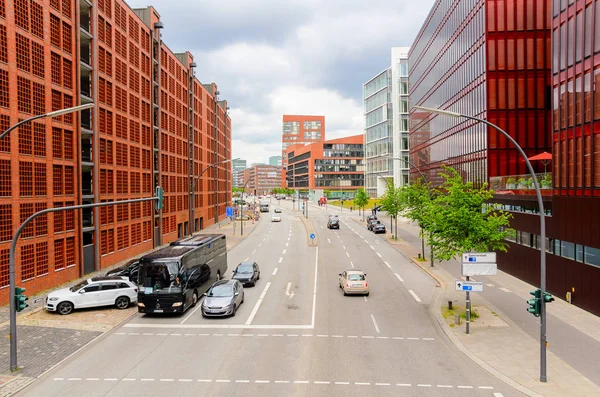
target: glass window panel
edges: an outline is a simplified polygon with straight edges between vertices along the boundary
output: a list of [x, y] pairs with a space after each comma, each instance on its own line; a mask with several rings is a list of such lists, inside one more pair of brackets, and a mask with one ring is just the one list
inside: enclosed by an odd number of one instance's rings
[[561, 241], [561, 256], [565, 258], [572, 259], [576, 258], [575, 257], [575, 244], [570, 242]]
[[600, 266], [600, 249], [591, 247], [584, 246], [584, 263], [596, 266]]
[[576, 261], [581, 262], [583, 262], [583, 259], [584, 249], [582, 245], [576, 245]]
[[[585, 10], [585, 22], [584, 26], [585, 30], [584, 39], [584, 57], [587, 57], [591, 55], [591, 42], [593, 25], [592, 24], [592, 7], [590, 4]], [[600, 35], [600, 25], [596, 25], [596, 35]], [[597, 10], [600, 3], [596, 2], [596, 8]]]

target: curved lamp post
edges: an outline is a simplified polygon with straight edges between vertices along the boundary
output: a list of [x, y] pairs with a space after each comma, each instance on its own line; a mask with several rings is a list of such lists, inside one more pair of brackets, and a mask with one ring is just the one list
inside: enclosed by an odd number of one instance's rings
[[540, 288], [541, 292], [540, 307], [541, 305], [540, 314], [540, 382], [547, 382], [546, 367], [546, 306], [544, 296], [546, 289], [546, 264], [545, 217], [543, 201], [539, 185], [533, 168], [527, 156], [519, 144], [504, 130], [486, 120], [467, 115], [445, 110], [416, 106], [413, 108], [450, 117], [471, 119], [484, 124], [495, 129], [503, 135], [514, 145], [525, 162], [528, 170], [532, 178], [537, 198], [539, 210], [541, 243], [540, 250]]
[[195, 205], [194, 201], [195, 195], [195, 191], [199, 180], [205, 172], [212, 168], [222, 164], [231, 162], [240, 158], [235, 158], [233, 159], [229, 159], [214, 163], [208, 166], [193, 180], [192, 187], [190, 194], [190, 237], [195, 231]]

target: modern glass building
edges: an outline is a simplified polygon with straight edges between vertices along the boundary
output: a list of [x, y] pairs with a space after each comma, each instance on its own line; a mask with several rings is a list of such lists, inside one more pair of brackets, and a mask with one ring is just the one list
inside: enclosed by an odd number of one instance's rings
[[244, 171], [247, 166], [247, 161], [243, 159], [232, 160], [233, 187], [242, 187], [244, 183]]
[[[393, 47], [391, 51], [392, 93], [392, 104], [393, 114], [392, 123], [393, 127], [392, 131], [393, 153], [393, 158], [409, 159], [409, 96], [408, 67], [408, 57], [409, 47]], [[393, 165], [393, 181], [395, 186], [401, 186], [409, 183], [409, 164], [404, 161], [394, 160]]]
[[269, 158], [269, 165], [277, 166], [281, 167], [282, 165], [282, 156], [272, 156], [270, 157]]
[[386, 180], [393, 178], [393, 146], [392, 141], [393, 137], [392, 130], [393, 126], [392, 121], [393, 114], [392, 103], [392, 68], [387, 68], [363, 85], [363, 95], [365, 126], [365, 160], [366, 164], [365, 187], [368, 194], [372, 197], [377, 197], [385, 193]]

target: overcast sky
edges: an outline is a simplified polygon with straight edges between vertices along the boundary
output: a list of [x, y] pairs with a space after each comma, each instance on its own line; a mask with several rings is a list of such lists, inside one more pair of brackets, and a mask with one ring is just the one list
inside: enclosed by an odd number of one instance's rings
[[125, 0], [134, 9], [151, 4], [156, 8], [164, 24], [163, 39], [173, 52], [190, 50], [197, 64], [196, 75], [203, 83], [216, 82], [223, 99], [227, 99], [232, 120], [233, 156], [246, 159], [249, 165], [255, 162], [267, 162], [269, 156], [281, 154], [282, 114], [313, 114], [326, 116], [326, 139], [363, 133], [362, 96], [362, 84], [391, 64], [390, 48], [394, 46], [410, 46], [435, 0], [370, 0], [233, 0], [221, 1], [189, 0]]

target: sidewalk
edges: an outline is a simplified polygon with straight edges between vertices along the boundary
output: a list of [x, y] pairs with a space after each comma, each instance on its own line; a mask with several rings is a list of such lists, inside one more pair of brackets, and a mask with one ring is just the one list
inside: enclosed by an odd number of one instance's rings
[[[419, 228], [408, 220], [398, 218], [398, 242], [387, 239], [389, 243], [435, 279], [442, 288], [430, 308], [432, 314], [451, 341], [466, 355], [482, 367], [503, 381], [526, 395], [555, 397], [570, 396], [574, 397], [600, 396], [600, 386], [590, 380], [552, 352], [552, 345], [557, 346], [561, 343], [573, 342], [567, 334], [562, 341], [557, 334], [547, 350], [547, 383], [539, 382], [539, 319], [537, 319], [537, 334], [532, 336], [510, 318], [515, 310], [521, 310], [528, 316], [525, 321], [529, 324], [536, 322], [526, 311], [526, 300], [534, 287], [501, 271], [487, 280], [494, 279], [494, 284], [488, 283], [484, 290], [491, 293], [504, 294], [515, 293], [518, 305], [508, 306], [507, 311], [501, 310], [487, 299], [483, 293], [471, 293], [472, 305], [481, 317], [471, 323], [470, 334], [466, 334], [465, 323], [463, 319], [460, 325], [454, 325], [454, 317], [446, 319], [441, 314], [447, 310], [448, 301], [452, 301], [454, 306], [464, 307], [466, 294], [454, 290], [455, 281], [458, 276], [454, 273], [459, 265], [456, 261], [437, 263], [431, 268], [428, 261], [421, 262], [415, 258], [421, 251]], [[553, 321], [564, 322], [591, 339], [594, 345], [587, 348], [600, 348], [600, 318], [584, 311], [557, 298], [555, 302], [548, 305], [548, 315], [556, 317]], [[575, 346], [574, 354], [586, 354], [585, 347]], [[383, 222], [389, 225], [389, 217], [377, 215]], [[591, 370], [597, 372], [597, 360], [596, 364], [590, 363]]]
[[[17, 314], [18, 358], [19, 371], [11, 373], [9, 363], [9, 338], [0, 338], [0, 397], [12, 396], [33, 382], [40, 376], [118, 325], [137, 313], [135, 305], [123, 311], [114, 308], [79, 310], [67, 316], [47, 312], [42, 308], [46, 293], [28, 297], [30, 307]], [[244, 221], [244, 235], [240, 235], [240, 223], [236, 220], [235, 225], [227, 220], [204, 229], [199, 233], [221, 233], [227, 235], [227, 251], [231, 250], [254, 230], [259, 221]], [[9, 306], [0, 307], [0, 334], [9, 335]], [[84, 276], [87, 278], [104, 273], [107, 269]], [[73, 285], [80, 280], [74, 280], [62, 287]]]

